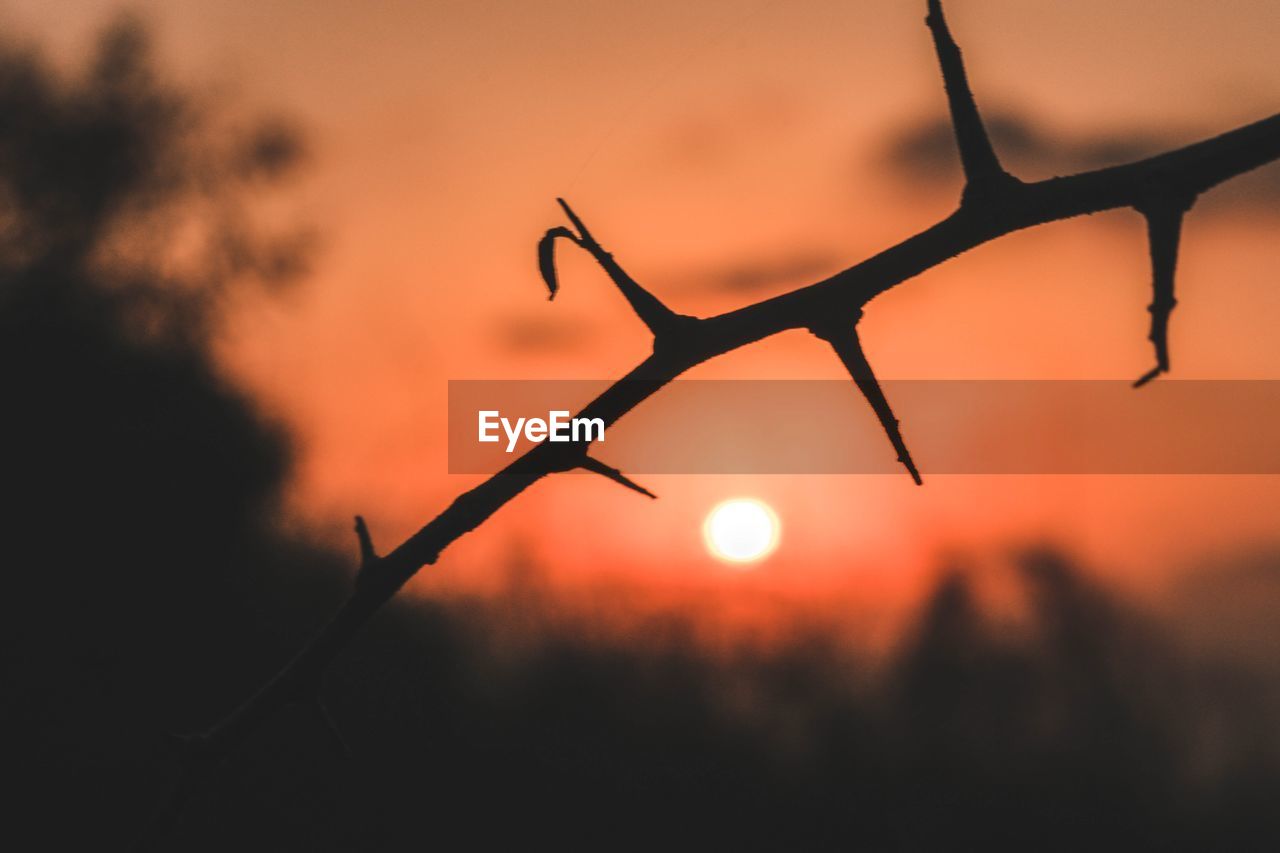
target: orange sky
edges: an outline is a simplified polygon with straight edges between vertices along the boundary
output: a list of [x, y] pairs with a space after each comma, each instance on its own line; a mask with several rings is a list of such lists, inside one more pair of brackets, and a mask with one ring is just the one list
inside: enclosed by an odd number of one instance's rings
[[[226, 360], [301, 436], [296, 504], [317, 523], [364, 513], [384, 543], [409, 533], [475, 479], [446, 474], [444, 395], [448, 378], [608, 378], [644, 357], [647, 339], [607, 280], [582, 257], [562, 263], [563, 296], [548, 305], [533, 262], [536, 237], [560, 221], [553, 197], [564, 194], [631, 273], [680, 311], [716, 313], [827, 275], [923, 228], [948, 211], [954, 192], [923, 191], [890, 174], [882, 156], [892, 134], [945, 108], [920, 2], [391, 2], [360, 4], [330, 0], [169, 1], [132, 4], [155, 21], [162, 57], [183, 78], [257, 108], [284, 110], [312, 132], [312, 168], [292, 194], [297, 211], [328, 236], [313, 280], [280, 302], [239, 305], [225, 344]], [[1275, 536], [1278, 477], [933, 477], [916, 489], [906, 477], [656, 477], [645, 482], [663, 497], [655, 504], [591, 477], [543, 483], [449, 553], [437, 572], [479, 583], [517, 547], [529, 547], [556, 572], [576, 579], [612, 574], [720, 589], [748, 584], [818, 596], [835, 587], [872, 596], [933, 564], [939, 552], [1048, 538], [1066, 543], [1123, 582], [1162, 576], [1226, 549], [1246, 548]], [[1266, 0], [1163, 0], [1157, 24], [1150, 0], [953, 0], [948, 8], [982, 106], [1020, 112], [1063, 138], [1144, 131], [1184, 141], [1276, 112], [1280, 91], [1280, 17]], [[867, 350], [882, 377], [1133, 378], [1148, 368], [1148, 273], [1142, 225], [1135, 215], [1115, 214], [1008, 237], [906, 284], [875, 302], [862, 326]], [[1275, 214], [1252, 210], [1190, 216], [1172, 342], [1176, 377], [1280, 378], [1280, 248]], [[700, 548], [701, 515], [733, 494], [756, 494], [776, 506], [786, 533], [777, 555], [749, 578], [712, 562]], [[0, 4], [0, 24], [44, 41], [71, 63], [117, 4], [84, 0]], [[694, 372], [703, 377], [839, 377], [839, 365], [812, 339], [798, 333], [762, 343]], [[743, 269], [777, 272], [753, 291], [715, 285]]]

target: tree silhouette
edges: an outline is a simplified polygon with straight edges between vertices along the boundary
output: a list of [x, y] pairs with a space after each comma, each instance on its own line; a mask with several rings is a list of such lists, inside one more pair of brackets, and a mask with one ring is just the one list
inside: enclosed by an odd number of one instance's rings
[[[288, 435], [220, 372], [211, 350], [225, 301], [233, 295], [285, 287], [306, 267], [308, 238], [304, 231], [271, 232], [255, 223], [256, 199], [291, 177], [304, 153], [299, 136], [280, 118], [255, 120], [234, 114], [232, 105], [192, 95], [159, 76], [142, 22], [125, 17], [108, 26], [82, 69], [56, 70], [35, 50], [0, 39], [0, 386], [5, 396], [0, 431], [6, 539], [5, 594], [0, 597], [0, 722], [12, 734], [5, 764], [28, 792], [122, 805], [104, 789], [102, 766], [124, 775], [139, 743], [122, 734], [165, 718], [198, 721], [217, 696], [246, 688], [239, 678], [166, 678], [217, 661], [248, 674], [256, 649], [245, 637], [268, 621], [276, 578], [304, 564], [315, 571], [290, 593], [318, 608], [331, 606], [344, 566], [323, 549], [279, 531], [280, 503], [293, 456]], [[301, 635], [315, 626], [304, 616], [299, 628], [275, 618], [271, 629]], [[50, 827], [58, 816], [16, 807], [16, 812]], [[126, 712], [121, 694], [138, 703]]]
[[[559, 286], [554, 257], [557, 241], [566, 240], [592, 254], [654, 336], [652, 353], [578, 414], [612, 424], [691, 367], [786, 330], [804, 329], [828, 341], [873, 409], [904, 466], [917, 482], [921, 481], [898, 424], [862, 349], [856, 329], [867, 304], [880, 294], [960, 254], [1018, 230], [1122, 207], [1136, 210], [1148, 220], [1153, 271], [1151, 340], [1157, 366], [1137, 382], [1141, 385], [1169, 369], [1168, 324], [1175, 303], [1173, 282], [1183, 215], [1197, 197], [1229, 179], [1280, 158], [1280, 114], [1192, 145], [1125, 165], [1031, 183], [1022, 182], [1005, 170], [989, 139], [939, 0], [928, 0], [926, 22], [936, 48], [966, 182], [958, 207], [950, 216], [901, 243], [820, 282], [715, 317], [695, 318], [674, 312], [628, 274], [565, 202], [560, 202], [570, 225], [550, 229], [538, 247], [539, 268], [553, 298]], [[221, 721], [185, 740], [185, 773], [174, 797], [162, 810], [147, 840], [158, 838], [192, 794], [211, 782], [225, 758], [286, 703], [318, 701], [322, 673], [368, 619], [423, 567], [435, 563], [442, 551], [545, 476], [584, 467], [634, 489], [644, 491], [617, 471], [588, 455], [588, 444], [540, 444], [483, 483], [465, 493], [398, 547], [379, 556], [361, 520], [357, 522], [362, 562], [353, 591], [331, 622], [260, 690]], [[947, 614], [963, 615], [963, 594], [956, 588], [939, 605]]]

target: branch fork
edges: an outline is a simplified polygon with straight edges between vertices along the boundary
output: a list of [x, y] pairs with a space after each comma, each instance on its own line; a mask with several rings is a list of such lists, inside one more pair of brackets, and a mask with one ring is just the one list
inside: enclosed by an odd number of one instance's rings
[[619, 289], [635, 313], [654, 335], [656, 351], [660, 346], [668, 347], [688, 337], [690, 332], [698, 322], [697, 318], [676, 313], [631, 277], [595, 238], [585, 224], [563, 198], [556, 198], [573, 227], [556, 226], [548, 230], [540, 241], [538, 247], [539, 270], [549, 292], [549, 299], [554, 300], [559, 290], [558, 272], [555, 263], [555, 242], [559, 239], [566, 239], [590, 253]]

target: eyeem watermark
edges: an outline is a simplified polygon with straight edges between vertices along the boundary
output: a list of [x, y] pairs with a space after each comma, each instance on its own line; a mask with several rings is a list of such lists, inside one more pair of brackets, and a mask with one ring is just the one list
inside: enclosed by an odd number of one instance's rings
[[[451, 474], [489, 474], [507, 467], [515, 457], [545, 442], [589, 444], [609, 439], [599, 450], [609, 465], [630, 474], [903, 474], [879, 421], [848, 380], [690, 380], [673, 381], [615, 422], [583, 409], [615, 384], [610, 380], [453, 380], [449, 381], [448, 462]], [[1280, 474], [1280, 380], [1161, 380], [1135, 392], [1127, 381], [941, 380], [898, 380], [881, 383], [902, 423], [906, 442], [924, 475], [1001, 474]], [[533, 465], [561, 466], [564, 460], [555, 454], [538, 454]]]
[[480, 410], [478, 414], [478, 441], [482, 443], [497, 443], [501, 441], [497, 431], [500, 427], [507, 439], [506, 454], [514, 453], [521, 437], [532, 443], [550, 442], [561, 443], [603, 442], [605, 438], [605, 424], [602, 418], [571, 418], [568, 410], [550, 411], [547, 419], [518, 417], [513, 422], [495, 410]]

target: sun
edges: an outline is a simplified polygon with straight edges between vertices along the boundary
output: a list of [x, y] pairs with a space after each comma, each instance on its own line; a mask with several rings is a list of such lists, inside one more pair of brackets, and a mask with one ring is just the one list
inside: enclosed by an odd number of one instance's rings
[[708, 551], [715, 557], [725, 562], [742, 565], [761, 561], [776, 549], [780, 536], [780, 525], [776, 514], [765, 502], [754, 498], [736, 498], [719, 503], [708, 514], [703, 525], [703, 536]]

